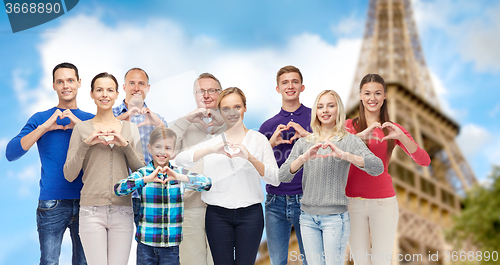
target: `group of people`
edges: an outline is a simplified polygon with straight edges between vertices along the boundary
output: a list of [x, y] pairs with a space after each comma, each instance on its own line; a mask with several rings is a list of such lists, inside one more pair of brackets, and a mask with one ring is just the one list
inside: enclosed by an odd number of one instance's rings
[[[235, 86], [223, 89], [218, 79], [210, 73], [201, 74], [194, 82], [193, 91], [197, 109], [176, 120], [171, 126], [158, 114], [150, 110], [144, 101], [149, 90], [149, 77], [143, 69], [133, 68], [126, 73], [123, 88], [126, 94], [124, 101], [113, 109], [120, 90], [117, 79], [109, 73], [101, 73], [92, 78], [90, 95], [98, 108], [95, 115], [79, 110], [76, 103], [76, 96], [81, 84], [77, 68], [71, 63], [61, 63], [53, 69], [53, 85], [60, 102], [55, 108], [34, 114], [20, 132], [7, 146], [6, 154], [9, 161], [18, 159], [37, 143], [42, 166], [37, 222], [41, 254], [40, 264], [58, 264], [63, 234], [69, 227], [73, 246], [73, 264], [127, 264], [131, 247], [135, 222], [137, 247], [137, 264], [239, 265], [254, 264], [264, 229], [266, 234], [271, 264], [282, 265], [288, 262], [288, 247], [292, 226], [295, 230], [303, 264], [343, 264], [343, 255], [348, 243], [356, 264], [390, 264], [390, 260], [372, 260], [372, 256], [392, 254], [398, 219], [398, 207], [388, 165], [393, 150], [397, 144], [419, 165], [426, 166], [431, 162], [428, 155], [402, 126], [389, 120], [386, 85], [382, 77], [376, 74], [368, 74], [360, 82], [359, 117], [347, 121], [342, 100], [334, 90], [324, 90], [317, 96], [311, 109], [300, 103], [300, 95], [305, 89], [301, 72], [295, 66], [286, 66], [278, 70], [276, 91], [282, 96], [282, 107], [278, 114], [263, 123], [258, 132], [245, 127], [244, 119], [247, 108], [245, 93]], [[267, 184], [265, 198], [261, 186], [261, 179]]]

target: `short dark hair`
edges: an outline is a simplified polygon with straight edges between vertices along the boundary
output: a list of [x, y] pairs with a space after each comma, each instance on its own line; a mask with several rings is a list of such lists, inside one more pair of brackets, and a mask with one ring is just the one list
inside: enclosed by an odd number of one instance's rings
[[62, 63], [61, 63], [55, 66], [52, 73], [53, 77], [53, 82], [55, 82], [55, 74], [56, 70], [60, 69], [61, 68], [65, 68], [72, 69], [74, 70], [76, 75], [77, 81], [80, 79], [79, 76], [78, 70], [76, 66], [70, 63], [66, 62]]
[[117, 80], [113, 75], [106, 72], [102, 72], [94, 77], [91, 82], [91, 90], [93, 93], [95, 83], [97, 79], [102, 78], [109, 78], [113, 80], [116, 85], [115, 89], [118, 91], [118, 84]]
[[144, 69], [138, 67], [134, 67], [134, 68], [129, 69], [124, 76], [124, 80], [126, 80], [126, 77], [130, 71], [136, 70], [141, 71], [146, 75], [148, 83], [149, 85], [149, 77], [145, 70], [142, 70]]
[[303, 82], [303, 77], [300, 71], [297, 67], [290, 65], [288, 66], [282, 67], [277, 73], [276, 79], [277, 81], [277, 85], [279, 85], [279, 80], [280, 76], [286, 73], [294, 72], [299, 74], [300, 78], [301, 85]]

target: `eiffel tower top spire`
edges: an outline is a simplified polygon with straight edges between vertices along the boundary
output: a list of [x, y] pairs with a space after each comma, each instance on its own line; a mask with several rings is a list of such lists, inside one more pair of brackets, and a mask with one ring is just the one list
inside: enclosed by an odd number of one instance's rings
[[370, 0], [369, 6], [368, 18], [365, 29], [364, 38], [357, 68], [353, 84], [349, 98], [347, 109], [355, 107], [359, 101], [359, 83], [363, 76], [369, 73], [378, 73], [385, 79], [387, 83], [398, 83], [403, 85], [419, 97], [438, 110], [439, 110], [439, 104], [425, 61], [413, 15], [411, 0]]

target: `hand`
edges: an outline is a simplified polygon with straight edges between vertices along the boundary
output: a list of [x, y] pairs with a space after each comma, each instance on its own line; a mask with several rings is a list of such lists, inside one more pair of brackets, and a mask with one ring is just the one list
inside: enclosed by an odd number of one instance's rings
[[42, 124], [41, 127], [45, 129], [45, 131], [49, 131], [62, 129], [63, 130], [65, 129], [64, 126], [60, 125], [57, 124], [57, 119], [58, 117], [62, 119], [62, 117], [63, 113], [58, 109], [56, 109], [49, 119]]
[[318, 158], [324, 158], [324, 155], [317, 154], [318, 150], [323, 147], [323, 144], [321, 143], [317, 143], [308, 149], [305, 153], [298, 157], [302, 159], [304, 163], [310, 160]]
[[224, 125], [224, 121], [222, 115], [217, 111], [216, 110], [208, 109], [208, 115], [211, 119], [212, 117], [212, 121], [208, 123], [206, 127], [215, 126], [220, 126]]
[[61, 119], [66, 118], [66, 117], [70, 119], [70, 123], [68, 125], [64, 126], [64, 130], [69, 129], [73, 129], [75, 124], [76, 124], [82, 121], [81, 120], [73, 114], [71, 110], [69, 109], [67, 109], [62, 112], [62, 114]]
[[150, 111], [150, 109], [146, 107], [145, 106], [142, 110], [141, 108], [140, 114], [144, 115], [145, 117], [145, 121], [138, 124], [137, 126], [140, 127], [146, 125], [151, 125], [155, 127], [159, 127], [164, 125], [164, 123], [162, 121], [154, 112]]
[[135, 105], [132, 105], [130, 104], [128, 109], [127, 112], [124, 113], [116, 117], [117, 119], [122, 120], [130, 121], [130, 118], [135, 115], [138, 114], [140, 114], [141, 110]]
[[105, 135], [107, 134], [100, 130], [94, 130], [84, 141], [85, 143], [92, 146], [99, 143], [106, 145], [107, 145], [107, 143], [104, 139], [98, 138], [101, 136], [107, 136]]
[[324, 158], [329, 157], [333, 157], [337, 158], [344, 159], [345, 153], [344, 151], [343, 151], [334, 144], [331, 142], [328, 141], [322, 145], [322, 148], [325, 149], [329, 147], [330, 147], [331, 151], [331, 152], [324, 155], [323, 156]]
[[112, 144], [116, 145], [117, 146], [124, 147], [128, 145], [128, 141], [126, 141], [120, 133], [113, 130], [112, 130], [105, 133], [105, 136], [113, 136], [113, 138], [112, 139], [107, 141], [106, 143], [107, 145]]
[[164, 181], [159, 178], [158, 175], [158, 174], [161, 169], [161, 167], [157, 167], [151, 174], [144, 177], [143, 178], [144, 182], [147, 183], [151, 182], [164, 183]]
[[387, 129], [389, 132], [389, 134], [381, 139], [381, 141], [392, 139], [402, 140], [401, 139], [401, 137], [405, 135], [399, 127], [395, 125], [391, 122], [386, 122], [380, 127]]
[[358, 137], [365, 141], [367, 141], [371, 139], [374, 139], [378, 141], [382, 141], [381, 139], [374, 135], [373, 131], [377, 128], [383, 129], [380, 123], [378, 122], [374, 122], [368, 127], [364, 130], [363, 131], [356, 134]]
[[295, 129], [295, 133], [294, 136], [288, 141], [292, 142], [296, 139], [308, 136], [310, 133], [303, 128], [300, 124], [291, 121], [287, 124], [287, 128], [293, 128]]
[[227, 148], [231, 148], [232, 153], [229, 154], [229, 157], [232, 158], [238, 157], [242, 158], [246, 160], [249, 160], [250, 156], [251, 156], [249, 152], [246, 147], [242, 144], [229, 144], [225, 147]]
[[163, 184], [165, 184], [170, 181], [174, 181], [176, 180], [180, 181], [189, 182], [189, 178], [187, 176], [178, 173], [173, 170], [167, 165], [168, 166], [164, 166], [161, 170], [164, 175], [168, 175], [166, 176], [168, 177], [163, 180]]
[[275, 131], [269, 140], [271, 147], [275, 147], [276, 146], [285, 143], [290, 144], [293, 142], [290, 140], [284, 140], [281, 135], [281, 132], [289, 129], [289, 127], [285, 125], [281, 124], [279, 125], [278, 125]]
[[223, 142], [221, 142], [216, 145], [210, 148], [212, 153], [225, 155], [226, 156], [230, 158], [231, 158], [231, 156], [230, 154], [226, 152], [225, 147], [229, 145], [230, 144], [226, 144]]

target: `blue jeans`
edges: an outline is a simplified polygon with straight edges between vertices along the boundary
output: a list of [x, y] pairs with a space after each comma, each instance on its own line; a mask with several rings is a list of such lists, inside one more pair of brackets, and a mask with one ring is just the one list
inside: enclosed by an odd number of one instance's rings
[[264, 225], [264, 219], [262, 209], [262, 205], [259, 203], [250, 206], [234, 209], [228, 209], [223, 207], [211, 205], [207, 206], [205, 222], [206, 232], [212, 254], [213, 260], [215, 265], [254, 265], [262, 236]]
[[307, 265], [305, 257], [299, 222], [301, 212], [300, 207], [300, 199], [302, 198], [302, 194], [294, 195], [281, 195], [267, 194], [265, 204], [265, 225], [269, 255], [270, 257], [271, 265], [286, 265], [288, 262], [288, 244], [284, 244], [284, 242], [289, 242], [292, 224], [295, 230], [298, 242], [300, 253], [291, 253], [291, 260], [302, 260], [304, 265]]
[[307, 260], [310, 265], [340, 265], [344, 264], [344, 260], [348, 258], [345, 254], [346, 247], [350, 236], [350, 218], [348, 212], [340, 213], [342, 214], [322, 215], [311, 215], [305, 212], [301, 212], [300, 221], [303, 243]]
[[151, 246], [138, 242], [137, 249], [137, 265], [179, 265], [179, 246], [165, 247], [155, 247]]
[[59, 259], [63, 237], [67, 228], [69, 228], [73, 247], [72, 265], [83, 265], [87, 264], [79, 235], [79, 199], [65, 199], [63, 200], [39, 200], [36, 217], [39, 237], [41, 256], [40, 261], [40, 265], [59, 264]]

